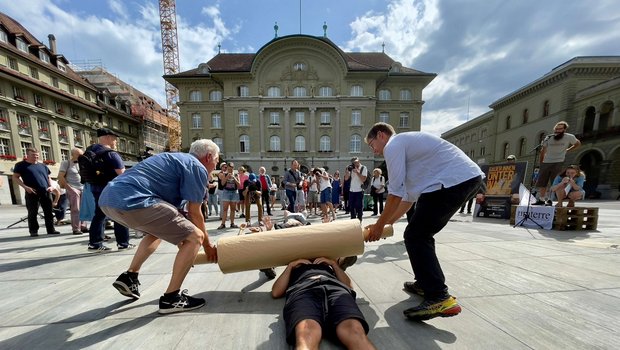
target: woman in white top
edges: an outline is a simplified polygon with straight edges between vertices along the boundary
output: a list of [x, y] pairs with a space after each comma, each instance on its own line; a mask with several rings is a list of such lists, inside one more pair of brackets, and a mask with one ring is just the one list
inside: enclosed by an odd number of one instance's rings
[[[320, 200], [320, 205], [323, 216], [323, 222], [328, 222], [336, 219], [335, 211], [334, 207], [332, 203], [332, 189], [331, 180], [329, 174], [324, 170], [317, 168], [314, 172], [315, 177], [317, 180], [319, 186]], [[332, 220], [329, 219], [329, 213], [331, 213]]]
[[374, 205], [373, 206], [373, 216], [383, 213], [383, 206], [384, 202], [383, 195], [385, 191], [385, 180], [382, 174], [382, 170], [376, 167], [373, 171], [373, 177], [371, 183], [371, 193], [373, 200]]

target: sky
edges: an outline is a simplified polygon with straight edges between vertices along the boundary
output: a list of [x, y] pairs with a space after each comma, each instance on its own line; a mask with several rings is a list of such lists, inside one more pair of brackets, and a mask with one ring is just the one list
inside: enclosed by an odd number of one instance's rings
[[[488, 111], [491, 103], [550, 72], [554, 68], [577, 56], [620, 56], [620, 0], [579, 1], [575, 0], [239, 0], [176, 0], [180, 71], [196, 68], [201, 63], [209, 61], [219, 51], [233, 53], [254, 53], [274, 37], [274, 23], [278, 25], [278, 36], [300, 34], [323, 36], [323, 23], [328, 24], [327, 36], [345, 51], [378, 52], [384, 43], [386, 54], [408, 67], [438, 75], [423, 92], [422, 130], [438, 135]], [[55, 35], [59, 52], [72, 62], [94, 61], [102, 63], [107, 70], [150, 96], [165, 107], [165, 98], [158, 0], [0, 0], [0, 10], [19, 22], [40, 41], [47, 45], [50, 32]]]

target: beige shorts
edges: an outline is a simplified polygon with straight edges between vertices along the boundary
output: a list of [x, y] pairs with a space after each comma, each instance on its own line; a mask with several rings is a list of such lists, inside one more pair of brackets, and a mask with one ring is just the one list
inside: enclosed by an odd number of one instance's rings
[[131, 210], [122, 210], [110, 207], [101, 207], [102, 211], [110, 218], [114, 221], [118, 222], [127, 227], [149, 234], [173, 244], [177, 245], [198, 229], [192, 222], [187, 219], [173, 206], [165, 202], [160, 202], [150, 207]]

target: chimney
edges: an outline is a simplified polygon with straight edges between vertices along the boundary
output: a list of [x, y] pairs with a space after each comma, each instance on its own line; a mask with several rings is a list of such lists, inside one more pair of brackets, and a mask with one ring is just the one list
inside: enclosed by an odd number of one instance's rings
[[52, 54], [56, 54], [56, 40], [54, 35], [53, 34], [49, 34], [48, 36], [49, 42], [49, 48]]

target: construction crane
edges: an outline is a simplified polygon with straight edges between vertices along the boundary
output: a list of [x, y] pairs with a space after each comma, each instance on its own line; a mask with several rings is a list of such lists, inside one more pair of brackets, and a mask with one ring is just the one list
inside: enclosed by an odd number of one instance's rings
[[[160, 21], [162, 44], [163, 58], [164, 74], [169, 75], [178, 73], [180, 69], [176, 17], [176, 7], [175, 0], [159, 0]], [[178, 90], [169, 82], [165, 82], [166, 101], [169, 114], [179, 120], [179, 113], [177, 103], [179, 100]]]

